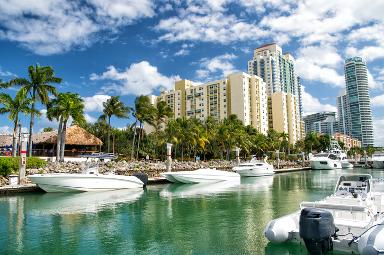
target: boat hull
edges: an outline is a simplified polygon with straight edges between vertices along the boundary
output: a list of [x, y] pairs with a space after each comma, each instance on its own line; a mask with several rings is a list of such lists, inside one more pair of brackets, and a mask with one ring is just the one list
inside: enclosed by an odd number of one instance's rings
[[338, 161], [333, 160], [329, 160], [323, 159], [325, 160], [312, 160], [310, 161], [311, 167], [312, 169], [317, 170], [326, 170], [341, 169], [342, 167], [341, 163]]
[[253, 177], [270, 176], [274, 174], [275, 173], [271, 170], [267, 169], [236, 169], [238, 170], [233, 170], [237, 173], [242, 177]]
[[191, 184], [198, 183], [213, 183], [223, 181], [240, 180], [240, 175], [236, 173], [211, 169], [201, 169], [193, 171], [184, 171], [172, 172], [162, 173], [161, 175], [169, 181], [177, 183], [187, 183]]
[[74, 192], [97, 191], [102, 191], [124, 189], [143, 188], [143, 182], [137, 178], [133, 176], [108, 175], [88, 174], [39, 174], [37, 175], [32, 175], [28, 177], [32, 182], [36, 184], [46, 192]]

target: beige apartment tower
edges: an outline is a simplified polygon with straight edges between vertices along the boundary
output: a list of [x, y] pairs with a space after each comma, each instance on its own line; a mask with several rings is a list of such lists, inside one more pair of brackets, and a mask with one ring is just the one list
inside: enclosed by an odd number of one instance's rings
[[244, 125], [250, 125], [257, 129], [261, 133], [266, 134], [268, 129], [268, 100], [267, 96], [266, 85], [260, 77], [240, 72], [228, 74], [226, 78], [209, 82], [199, 85], [193, 85], [191, 81], [186, 80], [176, 81], [174, 90], [164, 91], [157, 97], [157, 101], [161, 100], [166, 102], [173, 110], [175, 119], [180, 117], [193, 118], [204, 120], [209, 116], [222, 120], [232, 114], [235, 114], [242, 121]]

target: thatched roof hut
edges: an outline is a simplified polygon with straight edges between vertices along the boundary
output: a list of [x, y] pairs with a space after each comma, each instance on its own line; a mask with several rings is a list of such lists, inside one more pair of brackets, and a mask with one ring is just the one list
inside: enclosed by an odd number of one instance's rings
[[12, 144], [12, 135], [4, 134], [6, 135], [0, 135], [0, 147], [11, 146]]
[[[76, 125], [67, 127], [65, 144], [67, 145], [71, 145], [94, 146], [99, 146], [103, 144], [101, 140], [92, 134], [88, 132], [84, 129]], [[49, 132], [45, 132], [37, 134], [33, 136], [33, 143], [36, 144], [43, 144], [41, 143], [50, 144], [56, 144], [57, 140], [57, 131], [51, 131]]]

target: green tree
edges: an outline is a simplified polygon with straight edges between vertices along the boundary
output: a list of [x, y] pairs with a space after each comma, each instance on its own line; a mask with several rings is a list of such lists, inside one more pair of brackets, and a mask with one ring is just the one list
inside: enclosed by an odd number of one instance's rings
[[69, 119], [72, 118], [74, 122], [79, 123], [85, 122], [84, 115], [84, 106], [83, 99], [77, 94], [67, 92], [69, 93], [61, 93], [54, 99], [48, 104], [47, 117], [50, 119], [56, 118], [55, 119], [59, 120], [59, 126], [57, 140], [57, 155], [59, 155], [59, 160], [64, 161], [65, 142], [66, 136], [67, 124]]
[[49, 132], [55, 130], [51, 127], [47, 127], [43, 129], [43, 132]]
[[51, 67], [47, 66], [42, 66], [36, 65], [34, 66], [29, 66], [28, 73], [29, 79], [23, 78], [16, 78], [9, 81], [8, 84], [10, 86], [17, 85], [21, 86], [19, 93], [25, 97], [29, 94], [31, 98], [31, 102], [30, 123], [29, 131], [28, 150], [29, 156], [32, 156], [32, 136], [34, 124], [34, 119], [36, 112], [35, 106], [36, 102], [40, 101], [44, 105], [48, 104], [49, 100], [49, 94], [57, 95], [56, 88], [51, 84], [55, 84], [61, 83], [62, 79], [55, 76], [54, 71]]
[[110, 98], [105, 102], [103, 104], [104, 109], [103, 110], [103, 115], [100, 116], [100, 118], [108, 121], [108, 127], [109, 125], [108, 131], [107, 142], [108, 144], [107, 151], [110, 152], [110, 140], [111, 128], [110, 121], [112, 116], [116, 116], [118, 118], [128, 118], [130, 112], [130, 108], [124, 105], [124, 103], [120, 101], [120, 100], [119, 96], [113, 96]]
[[17, 128], [19, 123], [19, 113], [22, 113], [27, 114], [31, 112], [30, 105], [30, 99], [27, 98], [22, 95], [18, 94], [16, 95], [14, 99], [10, 96], [4, 93], [0, 93], [0, 104], [3, 104], [3, 107], [0, 107], [0, 114], [4, 114], [8, 113], [8, 119], [12, 121], [13, 121], [14, 125], [13, 131], [12, 150], [12, 156], [15, 158], [16, 154]]
[[156, 133], [160, 133], [159, 132], [163, 123], [164, 125], [169, 117], [170, 119], [173, 115], [173, 112], [171, 108], [169, 107], [165, 101], [158, 101], [156, 105], [153, 112], [152, 119], [149, 120], [150, 126], [151, 124], [154, 128]]

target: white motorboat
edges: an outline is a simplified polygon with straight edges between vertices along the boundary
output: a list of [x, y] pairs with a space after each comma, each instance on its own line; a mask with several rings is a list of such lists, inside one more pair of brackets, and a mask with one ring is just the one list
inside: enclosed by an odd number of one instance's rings
[[245, 163], [241, 163], [237, 166], [233, 167], [233, 171], [239, 174], [243, 177], [256, 177], [272, 175], [274, 174], [274, 170], [273, 166], [269, 164], [265, 161], [260, 161], [255, 157], [250, 161]]
[[346, 152], [343, 150], [342, 149], [337, 141], [333, 139], [331, 139], [330, 144], [329, 152], [335, 154], [340, 162], [342, 168], [353, 168], [353, 164], [351, 164], [348, 160]]
[[342, 167], [341, 163], [337, 155], [332, 153], [326, 152], [324, 153], [320, 153], [313, 155], [310, 159], [311, 168], [317, 170], [324, 170], [341, 169]]
[[161, 173], [161, 175], [171, 182], [180, 183], [210, 183], [224, 181], [237, 180], [241, 179], [239, 174], [227, 171], [215, 170], [217, 169], [204, 168], [206, 169], [200, 169], [192, 171], [185, 171], [169, 172]]
[[73, 192], [96, 191], [102, 191], [124, 189], [142, 188], [145, 184], [144, 182], [146, 178], [142, 178], [142, 175], [134, 176], [126, 176], [111, 174], [104, 175], [98, 173], [98, 168], [88, 168], [84, 173], [78, 174], [54, 173], [56, 174], [39, 174], [29, 175], [28, 178], [46, 192]]
[[383, 169], [384, 167], [384, 152], [375, 152], [372, 156], [372, 167], [374, 168]]
[[381, 254], [384, 250], [384, 195], [383, 190], [384, 184], [383, 180], [373, 180], [371, 175], [367, 174], [361, 174], [357, 175], [346, 175], [340, 176], [333, 194], [320, 201], [312, 202], [302, 202], [300, 205], [300, 210], [296, 212], [271, 221], [266, 226], [264, 233], [269, 241], [278, 243], [289, 242], [297, 242], [306, 246], [310, 254], [325, 254], [332, 249], [334, 250], [356, 254]]

